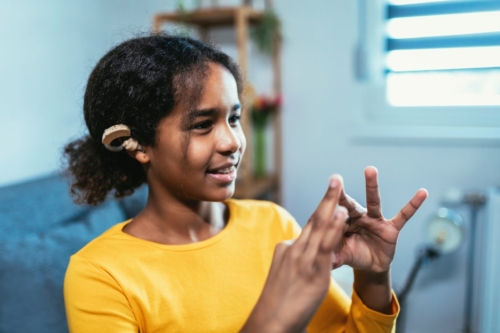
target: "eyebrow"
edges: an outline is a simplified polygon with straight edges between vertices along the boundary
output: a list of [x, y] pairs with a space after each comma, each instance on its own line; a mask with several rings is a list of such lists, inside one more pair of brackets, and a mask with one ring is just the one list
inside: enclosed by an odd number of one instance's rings
[[[217, 108], [210, 108], [208, 109], [196, 109], [189, 112], [188, 117], [190, 119], [194, 119], [198, 117], [201, 117], [210, 116], [218, 112]], [[238, 103], [236, 105], [235, 103], [231, 109], [232, 113], [233, 112], [241, 109], [241, 105], [242, 104]]]
[[211, 109], [199, 109], [191, 110], [188, 115], [188, 118], [193, 119], [199, 117], [210, 116], [216, 113], [218, 109], [214, 108], [209, 108]]

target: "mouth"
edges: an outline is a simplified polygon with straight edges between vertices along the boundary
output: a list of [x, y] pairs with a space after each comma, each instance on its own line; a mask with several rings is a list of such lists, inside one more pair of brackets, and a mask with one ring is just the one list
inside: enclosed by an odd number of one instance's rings
[[230, 165], [232, 166], [217, 169], [209, 170], [208, 173], [211, 174], [228, 174], [232, 172], [236, 169], [234, 165]]
[[210, 170], [207, 171], [207, 175], [218, 182], [223, 183], [228, 183], [232, 182], [236, 179], [237, 173], [237, 165], [230, 164], [229, 166], [223, 166], [219, 168]]

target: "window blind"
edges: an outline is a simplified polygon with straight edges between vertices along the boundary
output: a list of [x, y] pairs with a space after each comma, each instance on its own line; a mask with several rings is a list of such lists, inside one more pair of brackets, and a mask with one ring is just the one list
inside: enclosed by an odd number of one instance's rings
[[397, 106], [441, 106], [464, 105], [500, 105], [500, 0], [452, 1], [429, 1], [393, 0], [387, 4], [386, 19], [386, 52], [387, 96], [390, 103]]

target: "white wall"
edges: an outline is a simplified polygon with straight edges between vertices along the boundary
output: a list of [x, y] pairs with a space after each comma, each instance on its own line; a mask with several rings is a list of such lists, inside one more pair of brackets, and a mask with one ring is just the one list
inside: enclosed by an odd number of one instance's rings
[[[365, 166], [375, 165], [380, 171], [380, 187], [384, 214], [391, 218], [411, 198], [415, 191], [421, 187], [427, 188], [430, 195], [427, 201], [402, 231], [392, 271], [395, 286], [401, 285], [412, 264], [416, 246], [423, 241], [423, 226], [429, 216], [437, 210], [440, 198], [446, 189], [453, 186], [465, 189], [485, 189], [490, 186], [500, 185], [500, 149], [496, 147], [461, 146], [448, 143], [427, 143], [355, 144], [350, 136], [352, 116], [362, 96], [356, 93], [356, 83], [352, 77], [353, 60], [352, 56], [356, 38], [356, 0], [325, 0], [321, 1], [277, 0], [276, 4], [284, 22], [285, 40], [283, 76], [285, 102], [284, 115], [284, 204], [301, 223], [305, 222], [315, 208], [326, 189], [328, 176], [334, 172], [343, 175], [348, 193], [364, 204], [364, 183], [363, 170]], [[422, 271], [408, 300], [409, 312], [406, 333], [449, 333], [460, 331], [463, 319], [465, 256], [465, 247], [458, 253], [438, 260]], [[467, 214], [467, 210], [461, 209], [461, 214]]]
[[[437, 209], [441, 194], [452, 185], [467, 189], [481, 189], [500, 184], [500, 150], [495, 147], [462, 146], [438, 143], [412, 144], [355, 144], [350, 136], [351, 117], [361, 103], [352, 74], [352, 56], [356, 32], [356, 0], [274, 0], [284, 25], [285, 43], [283, 64], [284, 108], [284, 204], [301, 223], [305, 222], [323, 195], [330, 173], [341, 173], [344, 177], [348, 193], [364, 204], [363, 168], [368, 165], [378, 166], [385, 215], [393, 217], [420, 186], [427, 188], [431, 196], [402, 232], [393, 268], [393, 279], [396, 286], [401, 284], [412, 263], [415, 247], [423, 241], [423, 223]], [[84, 133], [81, 110], [85, 81], [96, 61], [115, 43], [149, 27], [151, 17], [156, 11], [173, 9], [175, 1], [155, 0], [144, 1], [92, 0], [72, 2], [62, 0], [44, 1], [10, 0], [0, 2], [0, 39], [2, 43], [0, 55], [0, 139], [3, 155], [0, 160], [0, 186], [39, 176], [59, 169], [61, 149], [68, 140]], [[409, 333], [433, 332], [440, 333], [455, 332], [461, 328], [464, 292], [465, 247], [460, 252], [435, 262], [422, 272], [408, 300], [410, 314], [407, 321]], [[258, 78], [267, 76], [259, 66], [252, 64], [252, 75]]]
[[82, 102], [86, 80], [97, 60], [114, 44], [138, 32], [149, 30], [152, 15], [157, 11], [174, 9], [175, 2], [155, 0], [145, 1], [92, 0], [78, 1], [55, 0], [49, 1], [8, 0], [0, 2], [0, 141], [2, 145], [2, 156], [0, 160], [0, 186], [44, 175], [60, 168], [62, 148], [71, 138], [76, 138], [85, 133], [82, 117]]

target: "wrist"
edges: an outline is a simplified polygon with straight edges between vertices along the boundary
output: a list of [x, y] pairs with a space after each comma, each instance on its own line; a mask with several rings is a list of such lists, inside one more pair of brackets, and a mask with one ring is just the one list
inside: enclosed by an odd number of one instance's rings
[[369, 271], [367, 270], [353, 269], [353, 271], [355, 279], [362, 281], [364, 283], [380, 284], [384, 284], [391, 283], [390, 274], [390, 269], [386, 271], [378, 272]]
[[390, 271], [382, 272], [374, 272], [359, 270], [354, 270], [354, 289], [361, 300], [367, 307], [378, 312], [386, 314], [392, 314], [392, 288], [391, 284]]

